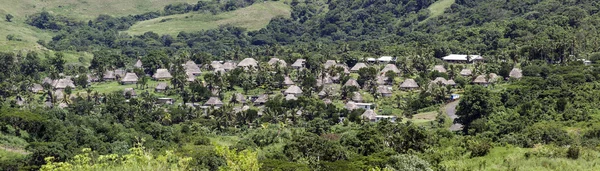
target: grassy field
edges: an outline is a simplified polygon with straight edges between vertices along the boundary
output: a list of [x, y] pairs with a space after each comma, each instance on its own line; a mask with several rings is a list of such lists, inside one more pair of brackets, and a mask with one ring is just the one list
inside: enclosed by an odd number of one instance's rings
[[440, 0], [436, 2], [428, 7], [428, 9], [430, 12], [430, 16], [425, 20], [422, 22], [426, 21], [431, 18], [434, 18], [443, 14], [445, 10], [455, 3], [455, 0]]
[[215, 15], [203, 13], [190, 13], [160, 17], [155, 19], [140, 22], [134, 25], [126, 32], [130, 34], [137, 35], [150, 31], [160, 34], [167, 34], [176, 35], [182, 31], [190, 32], [217, 28], [221, 25], [229, 24], [246, 28], [249, 30], [257, 30], [266, 26], [269, 22], [271, 18], [278, 16], [290, 17], [291, 8], [282, 2], [268, 1], [263, 3], [257, 3], [248, 7], [229, 12], [219, 14]]

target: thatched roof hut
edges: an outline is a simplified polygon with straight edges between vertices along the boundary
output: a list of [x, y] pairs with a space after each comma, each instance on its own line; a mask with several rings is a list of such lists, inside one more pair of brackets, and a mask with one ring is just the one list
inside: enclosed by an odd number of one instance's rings
[[327, 76], [321, 80], [321, 84], [324, 85], [329, 85], [334, 83], [332, 79], [332, 77]]
[[237, 66], [240, 67], [256, 67], [258, 66], [258, 62], [255, 59], [251, 58], [247, 58], [243, 59], [243, 60], [239, 62]]
[[42, 85], [35, 83], [30, 87], [30, 91], [33, 91], [31, 92], [36, 93], [43, 92], [44, 89]]
[[125, 88], [123, 92], [123, 95], [126, 97], [136, 97], [137, 95], [137, 94], [133, 88]]
[[300, 69], [298, 68], [303, 68], [305, 64], [306, 60], [304, 59], [298, 59], [291, 65], [293, 68]]
[[297, 95], [301, 95], [303, 92], [300, 87], [299, 87], [295, 85], [291, 85], [291, 86], [287, 88], [284, 92], [285, 95], [292, 94]]
[[356, 103], [352, 101], [348, 101], [345, 105], [345, 108], [348, 110], [353, 110], [357, 108], [357, 107]]
[[261, 94], [263, 95], [259, 95], [254, 101], [254, 104], [257, 105], [261, 105], [267, 102], [269, 97], [267, 94]]
[[435, 71], [437, 71], [441, 73], [446, 73], [447, 72], [443, 65], [435, 65], [433, 69]]
[[297, 97], [293, 94], [287, 94], [285, 98], [285, 99], [289, 101], [290, 100], [297, 100]]
[[466, 69], [462, 69], [460, 73], [460, 75], [465, 76], [471, 76], [472, 74], [472, 70], [465, 68]]
[[48, 77], [45, 77], [42, 82], [42, 84], [46, 84], [51, 85], [53, 84], [53, 80]]
[[167, 69], [157, 69], [153, 76], [152, 77], [156, 80], [160, 80], [171, 79], [172, 77], [172, 76]]
[[168, 87], [167, 83], [163, 82], [159, 83], [155, 88], [156, 93], [157, 92], [161, 92], [167, 90], [168, 88]]
[[134, 73], [128, 73], [121, 79], [121, 83], [124, 84], [133, 84], [137, 83], [138, 79], [138, 76]]
[[349, 67], [344, 64], [337, 64], [334, 66], [339, 67], [340, 67], [344, 69], [343, 73], [344, 72], [346, 74], [350, 74], [350, 72]]
[[357, 72], [362, 68], [364, 68], [368, 66], [364, 63], [357, 63], [349, 70], [352, 72]]
[[378, 85], [383, 85], [387, 84], [389, 78], [385, 76], [379, 76], [375, 79], [377, 79], [376, 82]]
[[68, 87], [75, 88], [75, 86], [72, 80], [65, 78], [62, 79], [54, 80], [52, 85], [54, 88], [55, 89], [64, 89]]
[[400, 86], [400, 88], [407, 89], [414, 89], [419, 88], [419, 87], [415, 80], [413, 79], [406, 79]]
[[358, 92], [353, 92], [352, 95], [351, 100], [354, 101], [358, 102], [362, 102], [363, 100], [362, 94], [361, 94]]
[[138, 59], [136, 63], [134, 65], [135, 68], [143, 68], [143, 64], [142, 64], [141, 60]]
[[488, 73], [488, 82], [492, 83], [498, 81], [499, 77], [498, 75], [494, 73], [490, 73], [489, 75]]
[[377, 115], [374, 110], [368, 109], [370, 110], [365, 110], [365, 112], [360, 116], [364, 119], [371, 121], [375, 121], [377, 119]]
[[436, 79], [431, 82], [437, 83], [441, 83], [440, 84], [446, 85], [448, 81], [444, 78], [442, 77], [437, 77]]
[[509, 77], [518, 79], [523, 77], [522, 72], [522, 70], [518, 68], [513, 68], [509, 74]]
[[246, 99], [244, 95], [240, 93], [235, 93], [232, 97], [231, 102], [236, 103], [242, 103], [242, 104], [246, 103]]
[[324, 68], [327, 69], [331, 67], [332, 66], [334, 66], [338, 63], [334, 60], [327, 60], [324, 64]]
[[198, 67], [198, 66], [195, 62], [190, 60], [191, 61], [187, 61], [184, 65], [184, 66], [186, 73], [189, 73], [195, 75], [200, 75], [201, 73], [200, 67]]
[[286, 76], [284, 79], [283, 84], [286, 86], [294, 85], [295, 84], [291, 79], [290, 77]]
[[400, 73], [400, 71], [395, 64], [388, 64], [383, 68], [384, 69], [380, 72], [384, 74], [390, 71], [391, 71], [398, 74]]
[[64, 93], [62, 89], [58, 89], [60, 90], [56, 90], [53, 94], [54, 98], [56, 98], [56, 100], [60, 100], [64, 99]]
[[121, 69], [117, 69], [113, 71], [115, 72], [114, 73], [116, 76], [121, 78], [125, 76], [127, 72], [125, 70]]
[[486, 76], [484, 75], [480, 75], [476, 77], [473, 81], [473, 83], [478, 84], [486, 84], [488, 83], [486, 79]]
[[222, 69], [225, 71], [229, 71], [235, 69], [237, 66], [237, 64], [233, 62], [229, 61], [227, 62], [226, 62], [221, 66], [221, 70]]
[[379, 86], [377, 89], [377, 93], [381, 94], [384, 97], [390, 97], [392, 94], [391, 88], [387, 86]]
[[190, 73], [186, 73], [187, 79], [186, 77], [186, 81], [190, 82], [194, 82], [196, 78], [196, 76]]
[[103, 80], [106, 81], [112, 80], [116, 80], [116, 76], [114, 72], [115, 71], [105, 71], [103, 75]]
[[268, 64], [274, 67], [275, 66], [280, 66], [284, 67], [288, 64], [285, 61], [278, 58], [271, 58], [268, 62]]
[[222, 67], [223, 65], [221, 61], [212, 61], [210, 65], [210, 67], [214, 70], [216, 70]]
[[446, 85], [455, 86], [456, 84], [454, 80], [448, 80]]
[[223, 102], [217, 97], [210, 97], [208, 101], [205, 104], [205, 106], [214, 106], [219, 107], [223, 105]]
[[361, 87], [357, 81], [357, 80], [350, 78], [352, 79], [348, 79], [348, 81], [343, 85], [346, 86], [354, 86], [358, 88], [362, 88]]

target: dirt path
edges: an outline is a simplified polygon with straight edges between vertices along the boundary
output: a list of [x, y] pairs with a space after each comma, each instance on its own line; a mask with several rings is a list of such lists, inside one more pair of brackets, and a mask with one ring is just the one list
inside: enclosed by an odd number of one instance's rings
[[24, 155], [28, 155], [30, 153], [24, 150], [24, 149], [9, 147], [2, 145], [0, 145], [0, 150], [8, 151], [9, 152], [16, 153]]
[[[456, 108], [459, 103], [459, 101], [455, 101], [455, 102], [448, 103], [445, 107], [446, 114], [454, 121], [454, 120], [459, 117], [456, 114]], [[452, 131], [457, 131], [462, 130], [462, 125], [457, 123], [454, 123], [449, 129]]]

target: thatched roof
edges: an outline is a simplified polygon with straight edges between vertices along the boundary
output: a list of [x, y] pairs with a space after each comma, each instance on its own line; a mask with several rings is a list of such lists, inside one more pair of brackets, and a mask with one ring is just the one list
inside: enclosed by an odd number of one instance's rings
[[327, 93], [324, 89], [322, 90], [318, 93], [318, 96], [326, 96], [327, 94]]
[[368, 66], [364, 63], [356, 63], [351, 69], [351, 71], [358, 71], [362, 68], [364, 68]]
[[223, 102], [217, 97], [210, 97], [208, 101], [205, 104], [205, 106], [214, 106], [223, 105]]
[[186, 77], [186, 81], [190, 82], [194, 82], [196, 78], [194, 74], [188, 73], [186, 73], [187, 79]]
[[296, 68], [303, 67], [306, 60], [304, 59], [298, 59], [290, 66], [294, 67], [298, 67]]
[[287, 100], [297, 100], [296, 96], [293, 94], [287, 94], [285, 98]]
[[358, 92], [353, 92], [352, 95], [351, 100], [354, 101], [358, 102], [362, 102], [363, 100], [362, 94], [361, 94]]
[[523, 76], [522, 74], [522, 70], [518, 68], [513, 68], [509, 74], [510, 77], [512, 78], [516, 78], [518, 79], [522, 77]]
[[115, 75], [114, 71], [105, 71], [103, 77], [104, 80], [112, 79], [116, 79], [116, 75]]
[[499, 78], [499, 76], [498, 75], [494, 73], [490, 73], [489, 75], [488, 73], [488, 79], [489, 77], [488, 82], [496, 82]]
[[389, 71], [391, 71], [395, 73], [400, 73], [400, 71], [397, 67], [396, 65], [392, 64], [387, 64], [383, 69], [381, 72], [381, 73], [385, 73], [384, 74], [388, 72]]
[[57, 100], [61, 100], [65, 97], [64, 96], [63, 90], [59, 90], [61, 89], [57, 90], [53, 93], [53, 94], [56, 99]]
[[43, 86], [39, 84], [33, 84], [30, 88], [31, 91], [35, 93], [42, 91], [43, 91]]
[[75, 88], [75, 86], [72, 80], [64, 78], [65, 79], [61, 79], [55, 80], [53, 82], [53, 84], [52, 84], [55, 89], [65, 89], [67, 87]]
[[331, 67], [332, 66], [336, 65], [338, 63], [334, 60], [327, 60], [324, 64], [324, 68], [326, 69]]
[[375, 79], [377, 79], [376, 82], [378, 85], [384, 85], [388, 82], [386, 81], [390, 78], [383, 76], [379, 76]]
[[340, 67], [344, 69], [344, 73], [347, 74], [351, 73], [350, 72], [348, 66], [347, 66], [344, 64], [337, 64], [334, 66], [339, 67]]
[[350, 79], [343, 85], [346, 86], [354, 86], [358, 88], [362, 87], [358, 84], [357, 80], [350, 78], [352, 79]]
[[377, 89], [377, 93], [382, 94], [392, 94], [392, 92], [388, 86], [379, 86]]
[[435, 71], [437, 71], [441, 73], [446, 73], [447, 72], [443, 65], [435, 65], [433, 69]]
[[223, 70], [227, 71], [235, 69], [237, 66], [234, 62], [228, 61], [229, 62], [225, 62], [221, 67]]
[[137, 96], [137, 94], [133, 88], [125, 88], [123, 92], [124, 97], [125, 96], [129, 93], [130, 96]]
[[286, 76], [284, 79], [283, 84], [287, 86], [296, 84], [291, 80], [291, 78]]
[[278, 58], [271, 58], [268, 62], [269, 65], [274, 66], [279, 66], [284, 67], [288, 64], [285, 61]]
[[48, 77], [45, 77], [42, 82], [42, 84], [47, 84], [52, 85], [53, 84], [53, 80]]
[[234, 107], [233, 109], [234, 113], [240, 113], [248, 110], [249, 108], [250, 110], [250, 107], [246, 105], [245, 105], [241, 107]]
[[466, 69], [461, 70], [460, 75], [464, 76], [468, 76], [472, 75], [472, 71], [470, 69], [464, 68]]
[[486, 79], [485, 75], [480, 75], [476, 77], [473, 81], [473, 83], [480, 84], [484, 84], [488, 83]]
[[155, 79], [171, 79], [172, 77], [172, 76], [167, 69], [157, 69], [153, 76], [151, 76]]
[[114, 72], [115, 75], [119, 77], [124, 77], [125, 76], [127, 72], [125, 70], [121, 69], [116, 69]]
[[284, 94], [301, 94], [303, 92], [300, 87], [299, 87], [295, 85], [291, 85], [288, 89], [285, 90]]
[[446, 85], [448, 81], [444, 78], [442, 77], [437, 77], [436, 79], [431, 82], [438, 83]]
[[95, 82], [99, 81], [98, 77], [94, 75], [88, 74], [86, 74], [87, 80], [89, 82]]
[[246, 99], [244, 95], [240, 93], [237, 93], [233, 95], [231, 101], [232, 102], [242, 103], [246, 103]]
[[345, 104], [345, 108], [348, 110], [353, 110], [357, 108], [357, 106], [355, 102], [351, 101], [350, 101]]
[[184, 65], [184, 67], [186, 71], [186, 73], [190, 73], [195, 75], [200, 74], [201, 74], [200, 66], [199, 68], [198, 65], [194, 62], [190, 60], [191, 61], [187, 61]]
[[138, 76], [134, 73], [127, 73], [121, 80], [121, 82], [137, 82], [138, 80]]
[[419, 87], [415, 80], [413, 79], [407, 79], [399, 86], [402, 88], [417, 88]]
[[372, 120], [376, 120], [376, 118], [377, 114], [373, 111], [375, 110], [367, 110], [360, 116], [364, 119]]
[[239, 62], [240, 63], [236, 66], [243, 67], [256, 67], [258, 66], [258, 62], [255, 59], [251, 58], [246, 58]]
[[456, 85], [455, 81], [453, 80], [448, 80], [446, 85], [451, 85], [452, 86]]
[[328, 76], [326, 77], [321, 80], [321, 84], [323, 85], [327, 85], [332, 84], [334, 83], [332, 79], [333, 78]]
[[212, 61], [210, 65], [213, 70], [215, 70], [220, 68], [224, 65], [219, 61]]
[[260, 103], [258, 104], [266, 103], [268, 100], [269, 96], [267, 94], [263, 94], [259, 96], [258, 97], [258, 98], [254, 100], [254, 103]]
[[155, 88], [155, 90], [166, 90], [168, 87], [167, 83], [163, 82], [160, 82]]
[[134, 65], [135, 68], [142, 68], [143, 66], [142, 62], [140, 62], [142, 61], [138, 59], [136, 63]]

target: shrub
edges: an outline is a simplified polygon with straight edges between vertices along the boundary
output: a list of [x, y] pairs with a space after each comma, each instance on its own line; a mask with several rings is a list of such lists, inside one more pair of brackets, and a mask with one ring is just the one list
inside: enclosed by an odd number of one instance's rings
[[567, 151], [567, 158], [573, 159], [575, 160], [579, 158], [580, 152], [580, 148], [577, 146], [570, 146], [568, 150]]
[[467, 147], [468, 150], [471, 151], [471, 157], [479, 157], [487, 155], [492, 147], [490, 143], [486, 141], [472, 141]]

